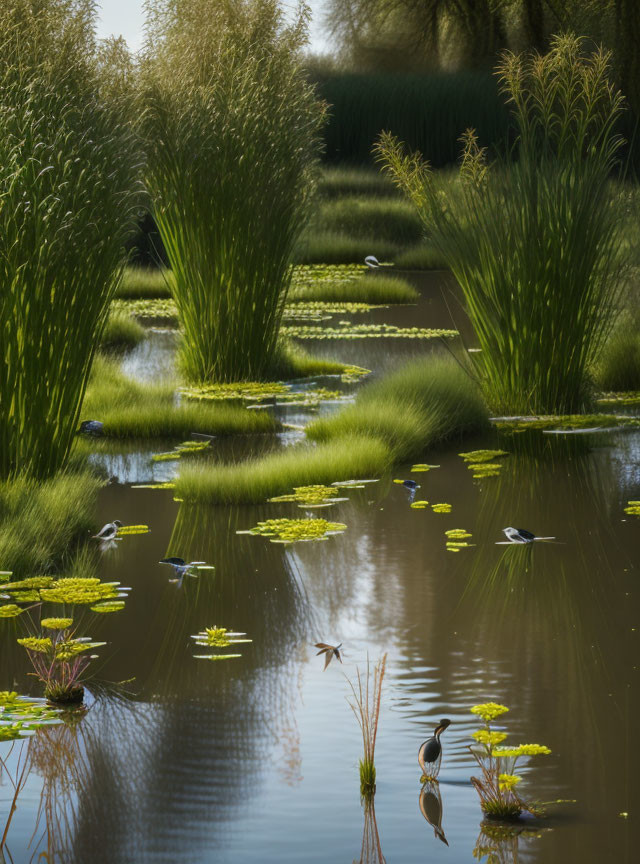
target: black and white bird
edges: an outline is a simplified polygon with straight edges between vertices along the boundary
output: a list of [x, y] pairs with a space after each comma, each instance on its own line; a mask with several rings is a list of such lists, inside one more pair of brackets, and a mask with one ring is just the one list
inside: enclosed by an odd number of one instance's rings
[[380, 266], [380, 264], [376, 257], [372, 255], [368, 255], [370, 256], [365, 257], [364, 261], [367, 266], [371, 269], [378, 269]]
[[554, 540], [554, 537], [540, 537], [525, 529], [509, 527], [502, 530], [509, 542], [519, 544], [529, 544], [535, 541], [542, 541]]
[[181, 582], [185, 575], [193, 575], [190, 571], [206, 564], [204, 561], [194, 561], [186, 563], [184, 559], [177, 557], [169, 557], [162, 560], [158, 563], [172, 565], [177, 580]]
[[109, 541], [115, 539], [119, 528], [122, 527], [122, 523], [118, 520], [113, 520], [113, 521], [104, 525], [100, 532], [93, 536], [93, 539], [98, 539], [102, 541]]
[[423, 743], [420, 747], [418, 755], [418, 761], [424, 776], [427, 780], [436, 780], [439, 773], [442, 757], [442, 746], [440, 742], [440, 735], [447, 729], [451, 722], [448, 718], [443, 718], [434, 730], [434, 735]]

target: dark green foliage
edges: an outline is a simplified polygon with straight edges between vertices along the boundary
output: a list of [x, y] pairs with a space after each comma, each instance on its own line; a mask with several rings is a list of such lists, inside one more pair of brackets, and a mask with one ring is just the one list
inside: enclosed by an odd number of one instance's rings
[[330, 105], [329, 119], [325, 134], [327, 161], [369, 163], [373, 144], [382, 131], [389, 131], [407, 143], [410, 148], [420, 150], [434, 168], [457, 162], [459, 156], [458, 139], [467, 128], [474, 127], [482, 141], [502, 149], [507, 138], [509, 124], [508, 113], [491, 74], [462, 72], [425, 75], [379, 74], [336, 74], [320, 82], [320, 92]]

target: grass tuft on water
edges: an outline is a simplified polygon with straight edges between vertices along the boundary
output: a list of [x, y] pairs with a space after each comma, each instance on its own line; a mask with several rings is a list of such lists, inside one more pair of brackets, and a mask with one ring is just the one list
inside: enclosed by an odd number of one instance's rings
[[99, 347], [104, 351], [121, 351], [133, 348], [146, 338], [145, 330], [131, 315], [120, 312], [110, 314], [103, 332]]
[[315, 446], [303, 443], [256, 460], [230, 465], [184, 466], [175, 485], [176, 496], [186, 501], [221, 504], [260, 503], [272, 497], [288, 493], [293, 487], [330, 484], [335, 481], [380, 476], [391, 466], [391, 454], [387, 446], [377, 439], [361, 435], [348, 437]]
[[0, 482], [0, 570], [12, 571], [14, 577], [54, 571], [61, 563], [73, 541], [88, 533], [94, 524], [94, 511], [96, 498], [101, 482], [87, 472], [84, 473], [64, 473], [41, 483], [23, 478]]
[[367, 656], [366, 674], [361, 674], [360, 669], [356, 666], [356, 684], [347, 678], [352, 693], [353, 701], [348, 700], [349, 704], [360, 727], [363, 739], [363, 758], [359, 761], [360, 784], [361, 795], [366, 798], [371, 796], [375, 793], [376, 783], [375, 750], [381, 703], [382, 691], [382, 685], [386, 670], [387, 653], [385, 653], [376, 664], [371, 677], [370, 663]]
[[174, 385], [170, 382], [161, 384], [139, 383], [126, 377], [114, 360], [97, 357], [82, 411], [82, 419], [95, 419], [104, 422], [104, 437], [117, 438], [183, 438], [193, 432], [211, 435], [223, 435], [271, 432], [278, 428], [278, 424], [268, 412], [247, 410], [238, 406], [219, 402], [214, 404], [177, 403]]
[[307, 434], [310, 439], [322, 442], [332, 441], [346, 436], [365, 435], [379, 439], [389, 448], [394, 462], [408, 461], [422, 454], [427, 448], [445, 440], [482, 430], [488, 426], [487, 409], [474, 383], [451, 358], [428, 358], [412, 361], [379, 381], [372, 382], [361, 390], [354, 405], [347, 407], [333, 416], [316, 420], [307, 427]]

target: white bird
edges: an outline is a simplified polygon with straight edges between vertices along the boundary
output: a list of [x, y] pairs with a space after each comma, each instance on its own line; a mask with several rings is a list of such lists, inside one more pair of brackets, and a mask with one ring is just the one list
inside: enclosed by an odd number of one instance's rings
[[528, 530], [510, 527], [508, 527], [502, 530], [509, 542], [519, 544], [527, 544], [532, 543], [537, 540], [554, 540], [554, 537], [538, 537]]
[[376, 269], [380, 267], [380, 264], [376, 257], [372, 255], [368, 255], [364, 260], [366, 265], [371, 269]]
[[122, 527], [122, 523], [118, 520], [113, 520], [112, 522], [105, 524], [99, 533], [93, 536], [93, 539], [108, 540], [113, 540], [116, 536], [120, 527]]

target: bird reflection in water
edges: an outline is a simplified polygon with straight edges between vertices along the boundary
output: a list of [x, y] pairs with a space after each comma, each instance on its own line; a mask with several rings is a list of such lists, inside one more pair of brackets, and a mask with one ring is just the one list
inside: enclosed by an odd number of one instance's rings
[[421, 788], [419, 796], [419, 804], [420, 810], [425, 819], [434, 828], [434, 836], [440, 840], [446, 845], [449, 845], [442, 827], [443, 807], [439, 784], [437, 780], [427, 780]]

